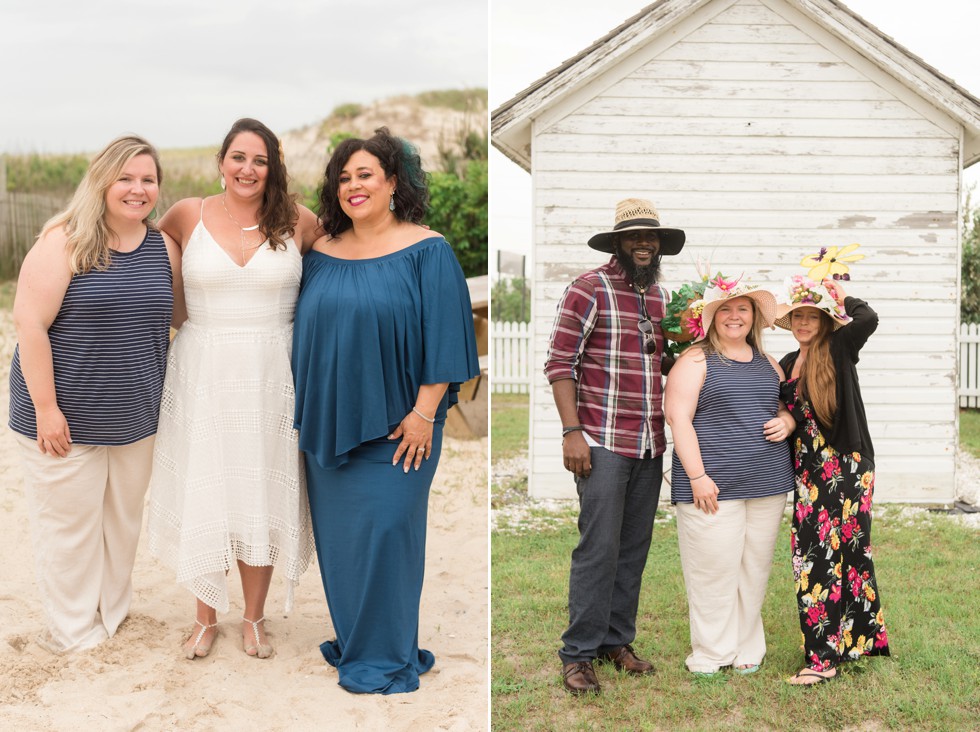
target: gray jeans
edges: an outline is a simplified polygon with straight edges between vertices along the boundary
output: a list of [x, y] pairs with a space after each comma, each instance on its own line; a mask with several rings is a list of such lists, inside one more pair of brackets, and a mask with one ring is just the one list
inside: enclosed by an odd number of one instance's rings
[[564, 664], [591, 660], [612, 649], [633, 642], [642, 576], [651, 540], [653, 524], [661, 490], [663, 458], [627, 458], [600, 447], [592, 447], [591, 452], [592, 471], [588, 478], [576, 478], [580, 507], [578, 525], [580, 536], [578, 545], [572, 554], [569, 588], [569, 626], [562, 636], [564, 646], [558, 653]]

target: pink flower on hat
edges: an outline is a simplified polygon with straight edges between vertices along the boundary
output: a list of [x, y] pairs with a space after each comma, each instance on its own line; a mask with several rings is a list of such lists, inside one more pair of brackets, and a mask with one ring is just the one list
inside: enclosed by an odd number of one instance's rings
[[741, 279], [741, 276], [735, 279], [727, 280], [719, 273], [714, 279], [710, 281], [709, 286], [717, 288], [723, 292], [728, 293], [736, 287]]

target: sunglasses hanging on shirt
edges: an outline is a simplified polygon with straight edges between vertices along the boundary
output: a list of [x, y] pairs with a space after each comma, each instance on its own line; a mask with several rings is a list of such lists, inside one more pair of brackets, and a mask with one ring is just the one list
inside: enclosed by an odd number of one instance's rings
[[638, 327], [643, 339], [643, 344], [642, 351], [646, 354], [651, 355], [656, 353], [657, 347], [653, 324], [649, 317], [646, 306], [644, 290], [637, 290], [640, 297], [642, 316], [638, 322]]

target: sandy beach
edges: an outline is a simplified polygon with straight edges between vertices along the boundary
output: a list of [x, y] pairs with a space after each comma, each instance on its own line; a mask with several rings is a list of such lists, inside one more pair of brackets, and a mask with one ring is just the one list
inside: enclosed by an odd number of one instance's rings
[[485, 730], [488, 726], [488, 607], [487, 439], [471, 440], [446, 439], [430, 500], [426, 577], [421, 610], [420, 645], [436, 654], [436, 667], [422, 678], [419, 692], [387, 696], [351, 695], [337, 685], [337, 672], [323, 661], [317, 645], [333, 636], [315, 560], [301, 579], [292, 613], [284, 615], [285, 585], [275, 576], [267, 605], [267, 629], [277, 654], [267, 661], [248, 657], [242, 652], [240, 582], [232, 570], [232, 610], [219, 618], [221, 632], [209, 657], [189, 662], [178, 653], [193, 624], [193, 598], [175, 583], [171, 572], [152, 557], [141, 539], [134, 574], [134, 596], [130, 615], [114, 637], [95, 649], [61, 656], [52, 655], [34, 642], [44, 623], [34, 579], [33, 559], [19, 457], [6, 421], [8, 398], [7, 374], [15, 342], [10, 313], [0, 312], [0, 472], [0, 550], [6, 558], [0, 584], [0, 723], [7, 730], [315, 730]]

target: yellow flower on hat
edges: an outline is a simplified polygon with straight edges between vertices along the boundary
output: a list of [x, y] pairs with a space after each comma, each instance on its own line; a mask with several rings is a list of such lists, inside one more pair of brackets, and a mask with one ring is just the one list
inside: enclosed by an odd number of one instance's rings
[[848, 274], [849, 268], [846, 263], [852, 263], [863, 259], [865, 255], [852, 253], [861, 245], [854, 243], [839, 249], [835, 246], [822, 248], [817, 254], [805, 257], [800, 265], [809, 269], [808, 276], [818, 282], [827, 277], [837, 277]]

